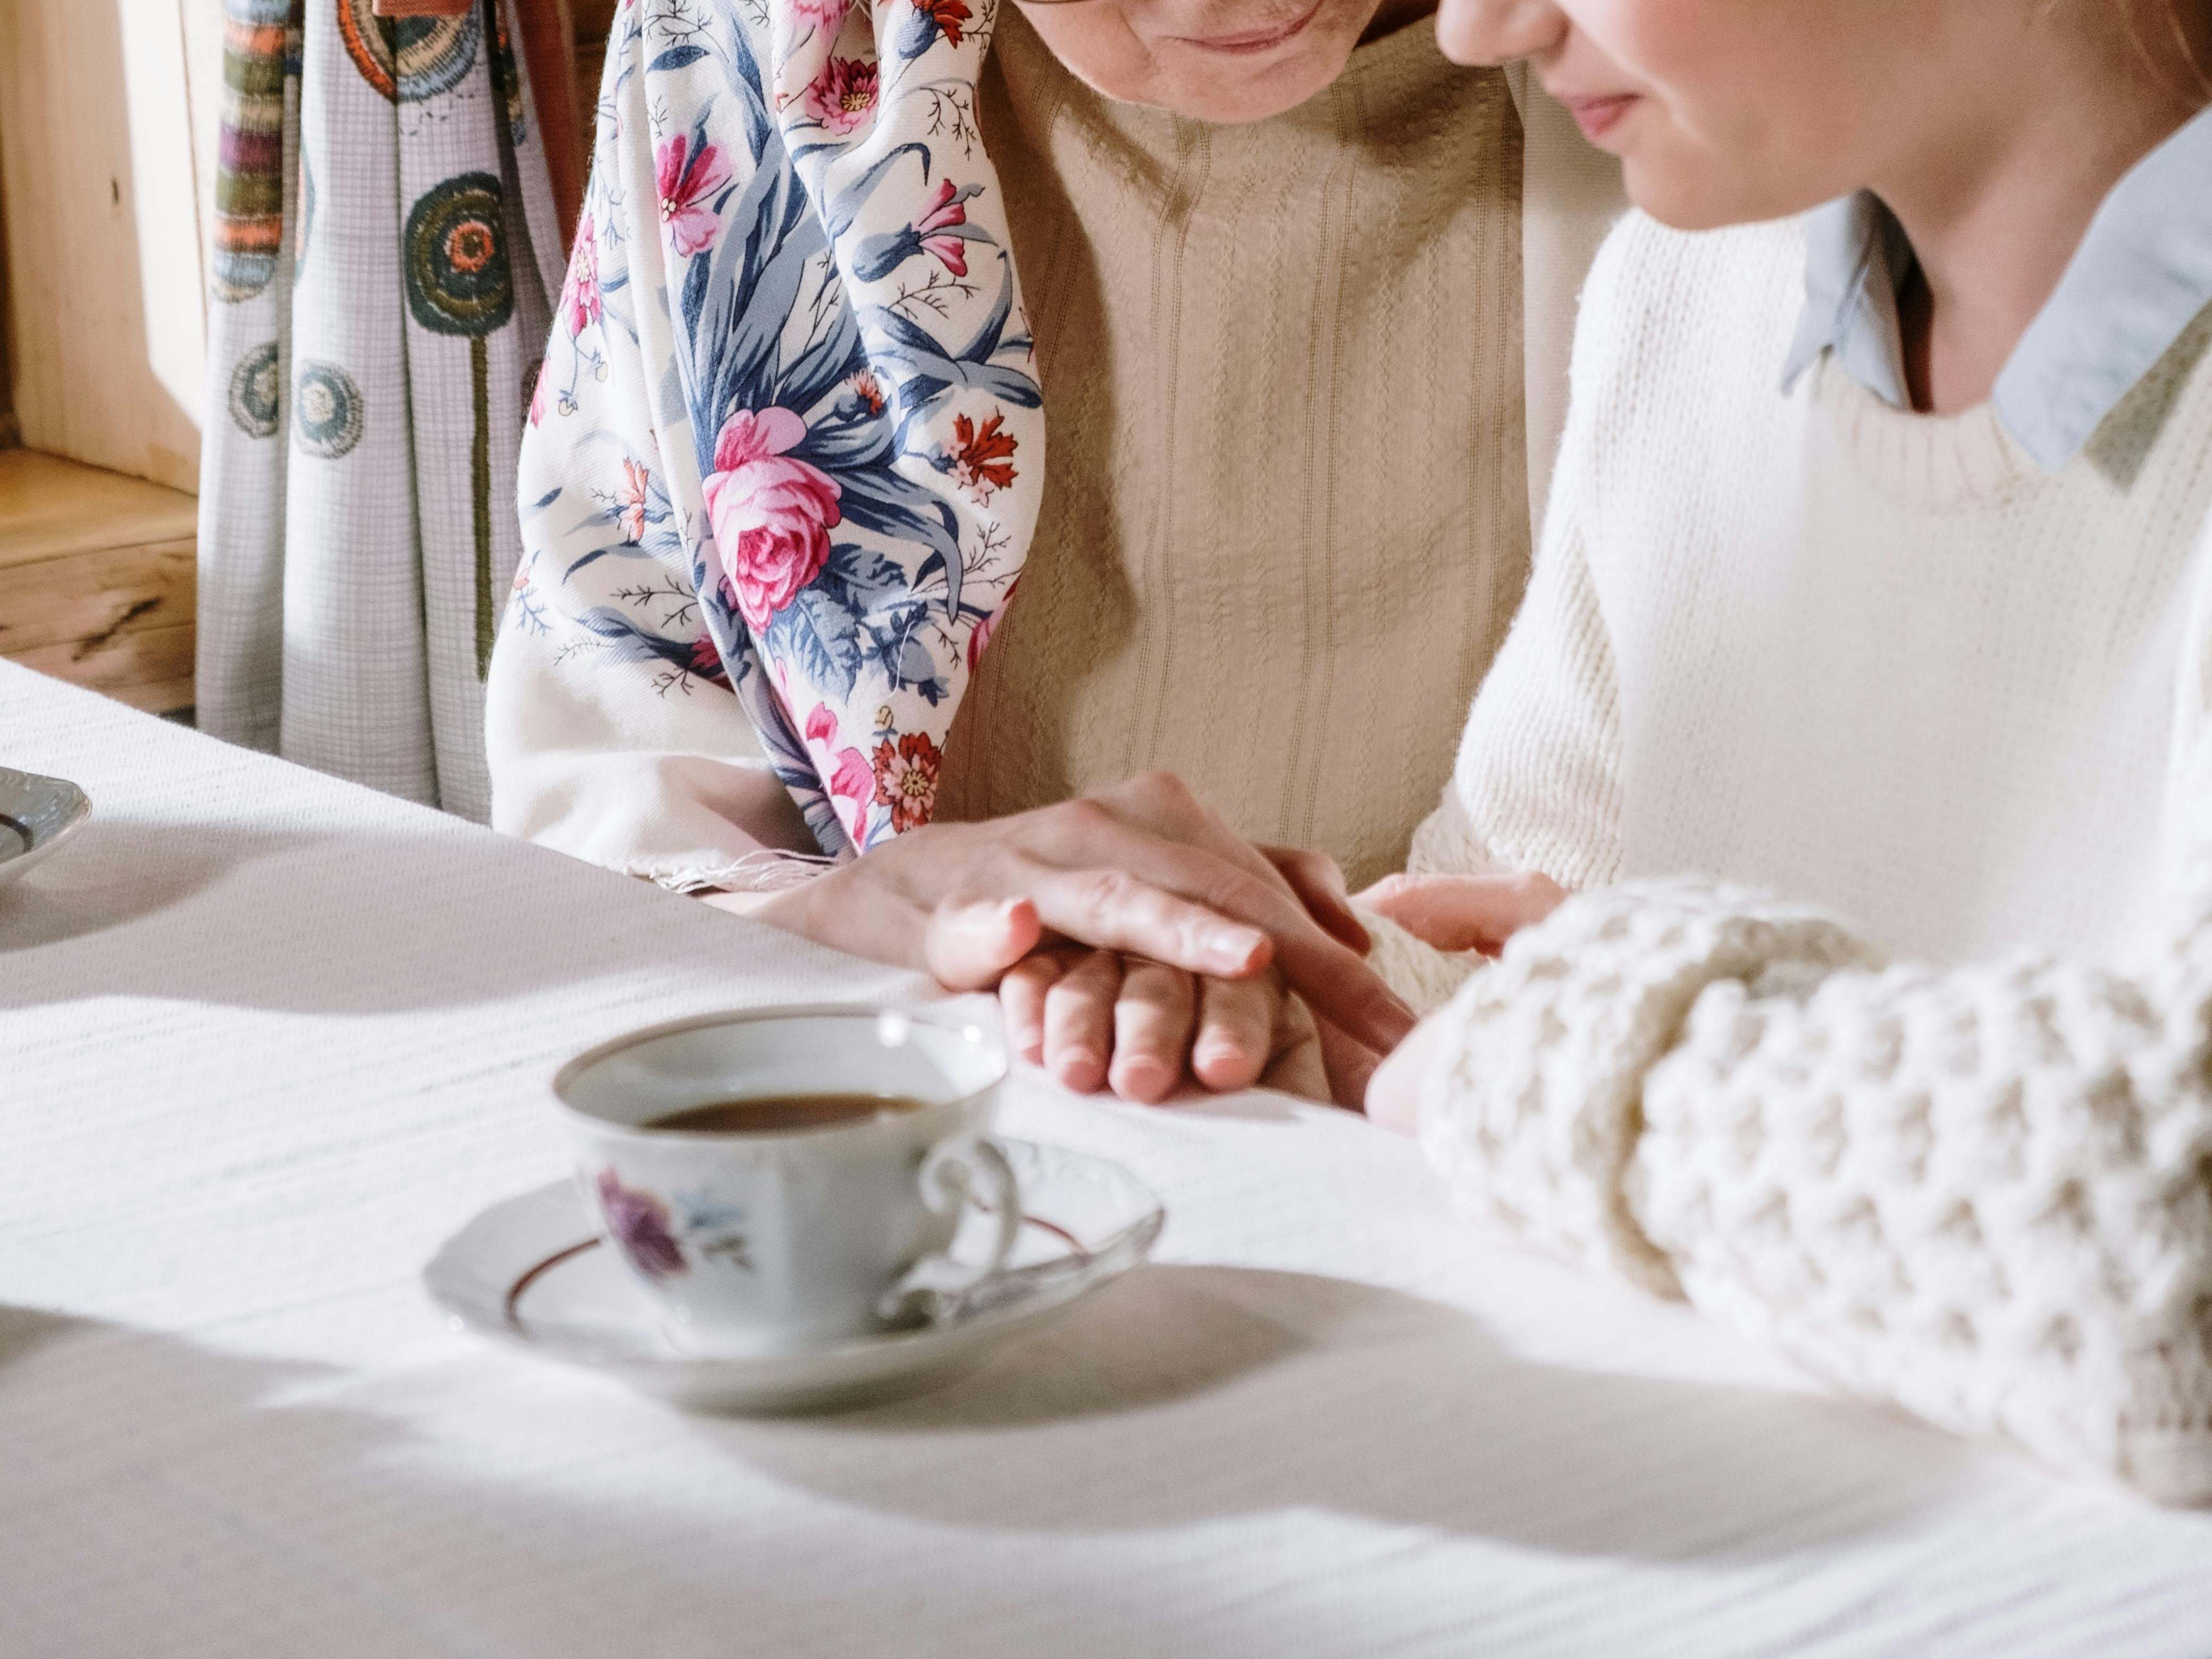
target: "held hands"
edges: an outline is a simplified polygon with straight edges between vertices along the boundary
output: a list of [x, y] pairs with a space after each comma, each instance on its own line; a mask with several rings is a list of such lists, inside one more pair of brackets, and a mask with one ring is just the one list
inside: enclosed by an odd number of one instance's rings
[[[1357, 1108], [1377, 1066], [1413, 1028], [1414, 1018], [1363, 959], [1368, 943], [1333, 862], [1318, 854], [1259, 848], [1234, 834], [1171, 775], [1154, 772], [1091, 796], [995, 821], [924, 826], [748, 909], [757, 917], [858, 956], [926, 969], [951, 990], [1000, 987], [1014, 1048], [1081, 1091], [1110, 1086], [1133, 1100], [1160, 1100], [1190, 1074], [1206, 1089], [1227, 1091], [1262, 1084]], [[1361, 896], [1370, 908], [1441, 950], [1495, 952], [1517, 928], [1543, 918], [1565, 894], [1543, 875], [1516, 875], [1393, 877]], [[1398, 1112], [1395, 1090], [1386, 1090], [1385, 1114]], [[1409, 1057], [1389, 1073], [1413, 1076]]]
[[[925, 969], [950, 989], [988, 988], [1040, 945], [1081, 945], [1224, 981], [1250, 981], [1272, 969], [1315, 1017], [1375, 1054], [1387, 1052], [1413, 1024], [1413, 1016], [1364, 962], [1364, 939], [1335, 888], [1299, 854], [1281, 866], [1231, 831], [1170, 774], [1152, 773], [1087, 798], [999, 820], [921, 827], [752, 908], [752, 915], [832, 946], [874, 959]], [[1346, 926], [1339, 933], [1315, 919], [1334, 911]], [[1249, 1001], [1228, 1018], [1249, 1030]]]
[[[1364, 1103], [1394, 1128], [1411, 1129], [1411, 1091], [1435, 1032], [1427, 1026], [1376, 1074], [1381, 1054], [1313, 1017], [1273, 975], [1235, 981], [1198, 976], [1117, 952], [1060, 949], [1039, 951], [1007, 974], [1000, 988], [1009, 1039], [1018, 1055], [1048, 1067], [1066, 1087], [1085, 1093], [1108, 1087], [1125, 1099], [1155, 1103], [1188, 1080], [1216, 1092], [1264, 1085], [1355, 1108]], [[1540, 873], [1393, 877], [1361, 895], [1361, 902], [1439, 950], [1495, 954], [1517, 928], [1541, 920], [1565, 897], [1562, 889]], [[1330, 933], [1364, 951], [1366, 942], [1333, 864], [1317, 856], [1261, 848], [1285, 872], [1316, 917]]]
[[[1155, 961], [1113, 951], [1060, 947], [1036, 951], [1009, 971], [1000, 988], [1009, 1043], [1021, 1058], [1047, 1066], [1070, 1090], [1088, 1093], [1107, 1086], [1126, 1099], [1156, 1104], [1189, 1079], [1212, 1092], [1229, 1092], [1263, 1084], [1285, 1091], [1356, 1106], [1381, 1050], [1349, 1036], [1331, 1021], [1318, 1020], [1274, 969], [1247, 979], [1194, 975]], [[1364, 955], [1370, 943], [1346, 896], [1342, 878], [1333, 861], [1319, 854], [1264, 847], [1255, 849], [1274, 867], [1315, 921], [1335, 939]]]

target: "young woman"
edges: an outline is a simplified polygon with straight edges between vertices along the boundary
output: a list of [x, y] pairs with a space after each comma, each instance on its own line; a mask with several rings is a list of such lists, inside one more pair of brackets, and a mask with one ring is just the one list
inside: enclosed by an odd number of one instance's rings
[[[1372, 1115], [1417, 1132], [1469, 1213], [1747, 1327], [1842, 1384], [1962, 1431], [2003, 1431], [2063, 1468], [2112, 1476], [2162, 1501], [2212, 1500], [2212, 3], [2177, 0], [1794, 0], [1784, 27], [1764, 0], [1443, 0], [1442, 40], [1462, 62], [1526, 58], [1595, 142], [1620, 154], [1637, 204], [1593, 271], [1576, 346], [1571, 414], [1529, 599], [1470, 717], [1452, 787], [1377, 906], [1429, 937], [1459, 944], [1520, 927], [1375, 1077]], [[1392, 941], [1407, 989], [1467, 968]]]
[[[586, 219], [521, 460], [525, 562], [489, 672], [487, 737], [498, 827], [869, 955], [929, 967], [951, 986], [988, 985], [1044, 934], [1103, 947], [1085, 982], [1182, 985], [1150, 959], [1213, 975], [1193, 994], [1212, 1086], [1246, 1085], [1274, 1055], [1284, 980], [1300, 985], [1358, 1062], [1412, 1024], [1370, 972], [1328, 857], [1264, 856], [1250, 842], [1317, 847], [1364, 881], [1398, 866], [1525, 580], [1530, 477], [1545, 477], [1565, 315], [1618, 179], [1553, 106], [1519, 116], [1504, 76], [1443, 60], [1421, 0], [657, 0], [617, 15]], [[1122, 1069], [1130, 1092], [1164, 1093], [1182, 1066]], [[1062, 1050], [1066, 1080], [1098, 1087], [1104, 1059]], [[785, 854], [866, 851], [826, 869]], [[1523, 242], [1534, 283], [1524, 339]]]

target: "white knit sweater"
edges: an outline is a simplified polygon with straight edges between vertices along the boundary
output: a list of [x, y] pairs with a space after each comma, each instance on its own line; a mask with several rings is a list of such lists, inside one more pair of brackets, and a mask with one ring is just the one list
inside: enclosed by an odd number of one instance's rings
[[[1985, 411], [1942, 420], [1888, 410], [1826, 362], [1785, 396], [1778, 373], [1802, 295], [1802, 234], [1793, 225], [1685, 237], [1633, 217], [1613, 234], [1592, 276], [1577, 343], [1572, 410], [1528, 603], [1474, 707], [1446, 804], [1416, 839], [1414, 869], [1540, 868], [1579, 893], [1452, 996], [1422, 1101], [1422, 1139], [1470, 1214], [1735, 1321], [1834, 1381], [1962, 1431], [2001, 1431], [2068, 1469], [2110, 1474], [2163, 1501], [2212, 1500], [2212, 319], [2203, 317], [2063, 473], [2039, 474]], [[1459, 971], [1393, 939], [1387, 957], [1409, 991]]]

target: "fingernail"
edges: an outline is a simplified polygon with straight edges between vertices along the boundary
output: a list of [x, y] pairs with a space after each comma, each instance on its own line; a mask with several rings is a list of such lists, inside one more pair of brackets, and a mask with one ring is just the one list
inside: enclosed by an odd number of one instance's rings
[[1056, 1076], [1064, 1085], [1082, 1092], [1095, 1091], [1104, 1076], [1105, 1064], [1102, 1057], [1090, 1049], [1062, 1049], [1054, 1059], [1053, 1067]]
[[1254, 965], [1254, 958], [1264, 947], [1266, 941], [1263, 935], [1237, 929], [1222, 929], [1208, 933], [1205, 941], [1206, 949], [1232, 973], [1244, 972]]
[[1164, 1097], [1175, 1082], [1175, 1075], [1169, 1067], [1153, 1059], [1142, 1058], [1122, 1062], [1116, 1082], [1117, 1093], [1148, 1103]]

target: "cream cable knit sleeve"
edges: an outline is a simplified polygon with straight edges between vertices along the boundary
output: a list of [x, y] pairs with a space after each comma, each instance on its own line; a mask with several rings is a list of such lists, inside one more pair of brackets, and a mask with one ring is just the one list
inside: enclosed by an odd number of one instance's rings
[[[2167, 934], [2134, 970], [2081, 961], [2029, 960], [1946, 970], [1886, 964], [1838, 921], [1741, 890], [1692, 882], [1638, 883], [1583, 891], [1468, 981], [1442, 1014], [1441, 1047], [1423, 1084], [1422, 1141], [1470, 1216], [1732, 1320], [1847, 1389], [1893, 1401], [1958, 1432], [2002, 1431], [2067, 1470], [2112, 1476], [2163, 1502], [2212, 1500], [2212, 726], [2205, 718], [2212, 665], [2201, 617], [2191, 642], [2172, 791], [2180, 856]], [[1614, 728], [1601, 621], [1571, 529], [1548, 547], [1527, 609], [1474, 715], [1450, 811], [1423, 832], [1432, 867], [1535, 865], [1571, 884], [1607, 880], [1615, 865]]]

